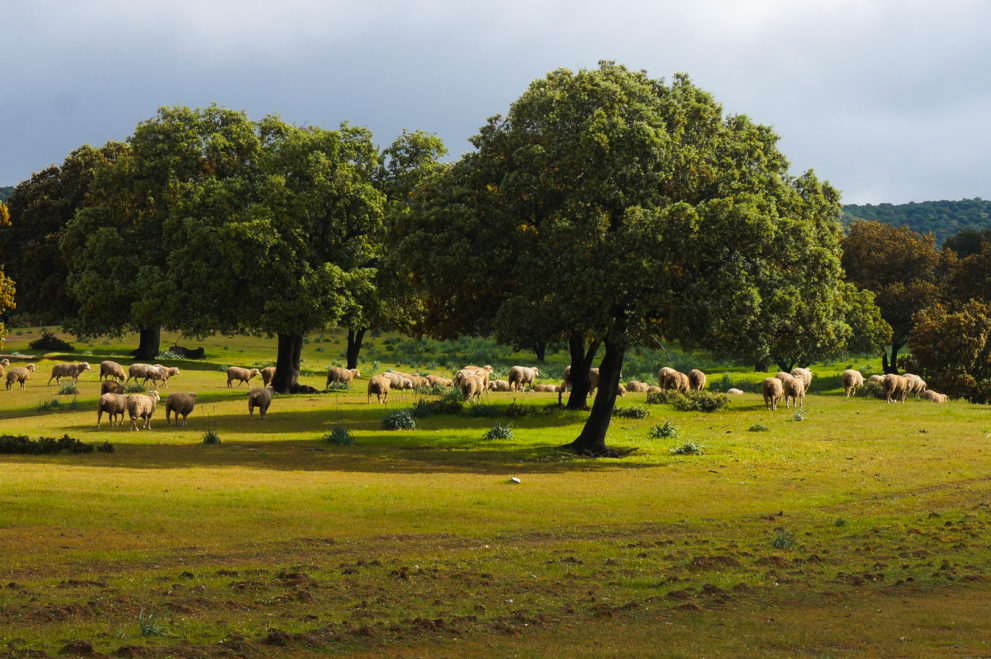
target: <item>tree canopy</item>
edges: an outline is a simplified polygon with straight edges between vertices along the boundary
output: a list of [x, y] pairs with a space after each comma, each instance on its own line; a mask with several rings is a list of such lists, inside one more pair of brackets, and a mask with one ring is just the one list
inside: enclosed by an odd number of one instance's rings
[[[9, 309], [14, 308], [14, 298], [15, 288], [12, 280], [5, 275], [4, 268], [4, 263], [0, 261], [0, 317]], [[10, 226], [8, 207], [0, 200], [0, 230]], [[6, 329], [4, 323], [0, 322], [0, 347], [4, 343], [6, 335]]]
[[741, 115], [726, 115], [712, 97], [680, 74], [669, 84], [605, 61], [596, 70], [558, 70], [532, 83], [504, 117], [492, 117], [473, 140], [475, 150], [421, 186], [412, 218], [403, 231], [403, 255], [426, 301], [426, 325], [437, 335], [511, 325], [601, 339], [606, 349], [592, 415], [573, 447], [581, 452], [602, 453], [626, 348], [677, 338], [723, 350], [739, 350], [803, 303], [810, 310], [817, 302], [835, 307], [839, 298], [838, 193], [811, 173], [792, 179], [773, 131]]

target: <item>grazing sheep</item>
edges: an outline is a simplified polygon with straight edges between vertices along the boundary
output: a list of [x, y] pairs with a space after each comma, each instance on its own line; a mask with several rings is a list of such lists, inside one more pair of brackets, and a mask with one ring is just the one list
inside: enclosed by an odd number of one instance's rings
[[263, 386], [269, 386], [274, 378], [276, 367], [270, 366], [260, 369], [260, 373], [263, 382]]
[[163, 387], [168, 388], [168, 384], [167, 383], [170, 377], [180, 374], [178, 367], [167, 367], [160, 365], [156, 365], [157, 373], [154, 377], [154, 381], [157, 385], [160, 380]]
[[167, 425], [170, 425], [170, 415], [173, 411], [175, 415], [175, 425], [178, 426], [180, 413], [183, 416], [183, 426], [188, 425], [187, 418], [194, 408], [197, 400], [197, 393], [172, 393], [167, 397], [165, 405]]
[[888, 403], [894, 402], [893, 398], [899, 398], [903, 404], [908, 393], [909, 383], [909, 379], [903, 376], [895, 374], [888, 374], [884, 376], [883, 384], [884, 392]]
[[264, 420], [272, 399], [274, 391], [271, 387], [264, 387], [251, 389], [248, 393], [248, 403], [249, 417], [253, 417], [253, 410], [257, 407], [259, 411], [260, 419]]
[[151, 419], [160, 398], [157, 391], [152, 390], [145, 394], [134, 394], [126, 396], [126, 402], [127, 410], [131, 420], [131, 430], [134, 431], [138, 430], [136, 422], [139, 417], [144, 420], [143, 429], [147, 430], [151, 430]]
[[382, 376], [390, 380], [390, 388], [402, 390], [407, 389], [414, 389], [414, 384], [411, 375], [402, 372], [394, 371], [388, 371], [382, 374]]
[[436, 386], [449, 387], [453, 385], [453, 380], [442, 376], [436, 375], [427, 375], [426, 378], [428, 382], [429, 386]]
[[624, 398], [627, 392], [626, 388], [621, 384], [618, 384], [617, 389], [617, 395]]
[[482, 367], [469, 365], [464, 367], [455, 375], [454, 382], [454, 386], [458, 387], [462, 387], [462, 382], [466, 376], [475, 376], [481, 378], [482, 392], [487, 392], [489, 380], [493, 367], [489, 365]]
[[525, 391], [526, 385], [530, 385], [531, 390], [539, 375], [539, 370], [535, 367], [514, 366], [509, 369], [508, 380], [512, 391], [521, 390]]
[[124, 383], [125, 385], [133, 378], [136, 383], [139, 379], [143, 379], [142, 384], [146, 384], [149, 379], [157, 380], [159, 374], [159, 366], [140, 363], [135, 363], [128, 366], [128, 376]]
[[9, 359], [5, 358], [0, 361], [0, 379], [4, 378], [10, 363]]
[[[101, 395], [98, 401], [98, 420], [97, 427], [101, 428], [101, 421], [102, 415], [105, 411], [109, 417], [111, 428], [115, 425], [121, 426], [127, 409], [127, 396], [121, 394], [111, 393], [106, 393]], [[115, 384], [120, 385], [117, 382], [109, 381]], [[119, 415], [119, 420], [116, 419]]]
[[75, 384], [83, 371], [92, 369], [87, 362], [81, 362], [79, 363], [60, 363], [53, 365], [51, 376], [47, 384], [50, 385], [53, 378], [59, 386], [61, 377], [71, 377]]
[[123, 384], [114, 380], [104, 380], [101, 384], [101, 395], [110, 393], [113, 394], [124, 394], [125, 388]]
[[852, 369], [848, 369], [843, 371], [840, 378], [842, 386], [847, 397], [854, 395], [857, 388], [864, 386], [864, 380], [863, 376], [859, 371]]
[[503, 392], [508, 392], [512, 391], [511, 384], [509, 381], [503, 380], [490, 380], [488, 387], [490, 391]]
[[811, 371], [806, 368], [794, 368], [790, 374], [794, 377], [796, 377], [803, 381], [805, 392], [809, 390], [813, 376]]
[[743, 391], [737, 388], [729, 388], [726, 393], [730, 395], [743, 395], [744, 393]]
[[666, 366], [661, 368], [658, 372], [658, 383], [662, 390], [666, 389], [665, 383], [666, 379], [669, 375], [677, 372], [676, 369]]
[[790, 407], [793, 401], [796, 408], [800, 405], [804, 408], [805, 386], [804, 380], [798, 376], [794, 376], [782, 382], [782, 386], [784, 397], [786, 404], [786, 408]]
[[467, 402], [478, 401], [483, 391], [485, 391], [486, 383], [487, 378], [477, 373], [470, 373], [462, 377], [459, 385], [464, 401]]
[[19, 382], [21, 391], [25, 389], [25, 382], [28, 380], [35, 369], [35, 365], [30, 363], [23, 367], [18, 366], [9, 369], [6, 374], [6, 389], [10, 390], [14, 382]]
[[560, 392], [562, 385], [542, 384], [536, 384], [532, 386], [531, 392]]
[[687, 392], [691, 389], [691, 384], [688, 375], [672, 369], [665, 374], [662, 386], [665, 390], [671, 390]]
[[774, 376], [778, 379], [783, 382], [793, 377], [790, 372], [780, 371]]
[[872, 375], [868, 378], [869, 383], [870, 382], [883, 382], [884, 378], [884, 375], [876, 374]]
[[763, 380], [761, 384], [761, 389], [766, 408], [769, 410], [776, 410], [776, 406], [783, 396], [783, 384], [781, 379], [777, 377], [768, 377]]
[[948, 400], [948, 395], [939, 393], [928, 389], [921, 392], [921, 397], [922, 399], [937, 403], [946, 403]]
[[100, 363], [100, 380], [109, 379], [113, 379], [122, 382], [124, 381], [126, 377], [122, 366], [118, 362], [107, 360]]
[[658, 394], [664, 391], [661, 387], [653, 385], [647, 388], [647, 392], [648, 396], [652, 394]]
[[687, 375], [689, 382], [689, 386], [690, 390], [701, 391], [704, 389], [707, 381], [705, 374], [699, 369], [691, 369]]
[[237, 380], [239, 381], [238, 388], [244, 383], [250, 384], [249, 380], [261, 373], [258, 369], [253, 368], [249, 369], [235, 366], [231, 366], [226, 370], [227, 378], [227, 387], [231, 388], [232, 381]]
[[920, 393], [926, 390], [927, 386], [926, 382], [919, 376], [913, 374], [905, 373], [903, 377], [905, 377], [909, 380], [907, 393], [914, 393], [918, 399]]
[[427, 378], [417, 373], [409, 374], [409, 379], [411, 380], [414, 389], [419, 388], [425, 388], [431, 386]]
[[329, 387], [332, 382], [337, 383], [349, 383], [356, 378], [360, 378], [360, 374], [358, 369], [348, 369], [340, 367], [330, 367], [327, 372], [327, 378], [325, 388]]
[[369, 379], [367, 387], [368, 400], [367, 401], [370, 405], [370, 398], [374, 393], [377, 397], [379, 404], [386, 403], [392, 380], [384, 375], [378, 375]]
[[648, 390], [648, 386], [646, 383], [638, 381], [631, 381], [633, 380], [627, 382], [626, 389], [631, 392], [645, 392]]

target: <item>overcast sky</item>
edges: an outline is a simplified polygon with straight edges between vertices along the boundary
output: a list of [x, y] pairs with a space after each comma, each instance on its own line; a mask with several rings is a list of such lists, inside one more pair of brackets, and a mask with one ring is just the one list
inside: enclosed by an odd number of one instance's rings
[[681, 71], [712, 93], [728, 113], [743, 114], [775, 128], [795, 174], [810, 168], [842, 190], [845, 204], [991, 197], [991, 1], [829, 0], [528, 1], [474, 2], [431, 0], [335, 1], [121, 0], [5, 0], [0, 6], [0, 185], [15, 185], [82, 145], [127, 139], [139, 121], [153, 117], [160, 105], [219, 105], [246, 111], [253, 120], [275, 112], [289, 122], [335, 128], [342, 120], [369, 127], [380, 144], [388, 144], [405, 128], [437, 132], [455, 156], [471, 148], [468, 140], [490, 115], [505, 112], [531, 81], [556, 68], [591, 68], [606, 58], [666, 79]]

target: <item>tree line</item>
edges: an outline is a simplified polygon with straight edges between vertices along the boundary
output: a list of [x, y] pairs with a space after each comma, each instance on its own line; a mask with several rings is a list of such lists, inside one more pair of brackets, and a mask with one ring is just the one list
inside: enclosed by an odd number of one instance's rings
[[978, 231], [991, 228], [991, 202], [978, 198], [951, 201], [912, 202], [905, 204], [892, 204], [888, 203], [859, 205], [853, 204], [844, 205], [840, 221], [847, 227], [857, 220], [873, 220], [897, 226], [905, 226], [921, 234], [932, 233], [938, 245], [943, 245], [947, 239], [965, 230], [974, 230]]
[[170, 107], [138, 125], [126, 142], [77, 149], [63, 162], [18, 185], [10, 199], [11, 223], [0, 230], [0, 254], [16, 282], [19, 312], [87, 336], [140, 332], [139, 356], [153, 359], [162, 327], [197, 337], [211, 332], [272, 334], [277, 337], [276, 391], [292, 391], [298, 376], [303, 336], [331, 325], [349, 328], [348, 367], [356, 365], [363, 333], [375, 327], [443, 338], [483, 334], [520, 347], [567, 341], [571, 356], [572, 407], [585, 407], [589, 368], [600, 358], [599, 391], [585, 427], [572, 446], [578, 452], [602, 455], [625, 354], [633, 345], [659, 346], [671, 341], [766, 368], [772, 362], [788, 368], [853, 352], [878, 352], [892, 339], [894, 326], [875, 297], [883, 288], [844, 274], [839, 193], [811, 171], [792, 176], [773, 129], [727, 112], [684, 74], [667, 81], [607, 61], [592, 70], [557, 70], [531, 83], [505, 114], [492, 116], [471, 140], [474, 149], [452, 163], [440, 162], [446, 148], [437, 137], [420, 131], [405, 132], [386, 148], [378, 148], [367, 130], [347, 123], [334, 130], [290, 125], [273, 115], [257, 121], [230, 109]]

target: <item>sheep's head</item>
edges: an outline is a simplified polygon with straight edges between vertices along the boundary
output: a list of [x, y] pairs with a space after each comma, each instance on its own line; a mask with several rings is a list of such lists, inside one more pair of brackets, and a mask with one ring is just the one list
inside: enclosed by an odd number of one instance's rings
[[152, 390], [147, 393], [148, 397], [156, 401], [159, 401], [160, 399], [159, 393], [155, 390]]
[[25, 367], [27, 370], [33, 372], [35, 369], [35, 365], [32, 363], [30, 363], [25, 366]]

